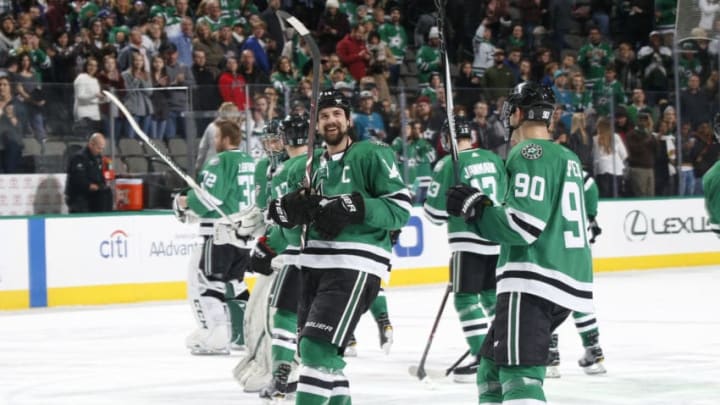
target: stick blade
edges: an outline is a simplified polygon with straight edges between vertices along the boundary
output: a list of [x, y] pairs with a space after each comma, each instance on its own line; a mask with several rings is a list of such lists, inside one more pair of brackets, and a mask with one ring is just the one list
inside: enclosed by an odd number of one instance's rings
[[433, 380], [437, 380], [442, 379], [446, 377], [445, 371], [441, 370], [427, 369], [423, 367], [422, 368], [416, 365], [412, 365], [414, 366], [409, 366], [408, 371], [410, 375], [416, 377], [422, 381], [429, 379]]

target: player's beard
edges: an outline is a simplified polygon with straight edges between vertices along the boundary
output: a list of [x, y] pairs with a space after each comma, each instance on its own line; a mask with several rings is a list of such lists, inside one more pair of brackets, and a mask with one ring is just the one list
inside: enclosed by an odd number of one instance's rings
[[[342, 141], [346, 138], [347, 134], [347, 129], [343, 130], [340, 125], [334, 124], [327, 124], [323, 129], [323, 138], [327, 145], [336, 146], [340, 145]], [[333, 133], [328, 133], [328, 127], [335, 125], [336, 129]]]

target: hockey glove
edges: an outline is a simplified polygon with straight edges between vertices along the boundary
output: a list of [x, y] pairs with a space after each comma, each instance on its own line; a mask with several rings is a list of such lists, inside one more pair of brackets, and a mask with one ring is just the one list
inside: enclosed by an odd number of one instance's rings
[[268, 217], [281, 226], [285, 228], [292, 228], [297, 225], [304, 225], [310, 223], [315, 213], [318, 210], [320, 201], [322, 197], [314, 194], [310, 194], [308, 190], [301, 188], [282, 197], [282, 198], [274, 200], [269, 204], [268, 211]]
[[470, 222], [482, 216], [482, 212], [485, 207], [493, 205], [492, 201], [478, 189], [463, 184], [459, 184], [448, 189], [447, 193], [446, 208], [449, 215], [464, 217], [466, 222]]
[[252, 272], [264, 275], [270, 275], [273, 271], [271, 265], [272, 259], [278, 255], [267, 245], [267, 239], [264, 235], [258, 239], [258, 240], [254, 248], [252, 249], [250, 257], [250, 269]]
[[186, 207], [183, 207], [180, 201], [183, 195], [179, 193], [173, 196], [173, 200], [172, 207], [174, 213], [177, 220], [182, 223], [186, 223], [187, 221]]
[[591, 244], [595, 243], [595, 241], [596, 237], [600, 235], [602, 233], [602, 229], [599, 226], [594, 216], [589, 216], [591, 217], [588, 217], [590, 221], [589, 225], [588, 230], [591, 234], [591, 238], [589, 242]]
[[390, 239], [391, 246], [393, 246], [398, 242], [400, 235], [402, 231], [401, 229], [397, 229], [397, 230], [390, 231], [389, 235]]
[[343, 194], [324, 201], [315, 217], [314, 226], [322, 238], [328, 240], [333, 240], [340, 234], [345, 227], [351, 224], [361, 224], [364, 220], [365, 214], [364, 199], [358, 192], [350, 194]]

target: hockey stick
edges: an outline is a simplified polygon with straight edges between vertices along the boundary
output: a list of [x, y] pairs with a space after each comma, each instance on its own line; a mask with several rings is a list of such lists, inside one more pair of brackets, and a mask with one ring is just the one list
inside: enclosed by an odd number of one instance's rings
[[419, 364], [417, 367], [411, 366], [409, 369], [410, 374], [417, 377], [420, 381], [427, 381], [428, 375], [425, 369], [425, 365], [429, 351], [433, 341], [434, 336], [445, 308], [449, 295], [452, 289], [452, 285], [448, 284], [444, 293], [439, 310], [436, 316], [427, 342]]
[[[468, 350], [457, 360], [449, 367], [445, 370], [433, 369], [424, 369], [427, 376], [431, 379], [441, 379], [450, 375], [459, 365], [463, 361], [470, 355], [470, 351]], [[417, 376], [419, 368], [419, 366], [410, 366], [409, 371], [412, 376]]]
[[455, 184], [460, 184], [460, 177], [458, 165], [458, 152], [454, 113], [454, 106], [452, 86], [452, 79], [450, 71], [450, 67], [446, 45], [446, 37], [444, 28], [445, 12], [444, 0], [436, 0], [435, 4], [438, 9], [438, 28], [441, 38], [440, 46], [444, 59], [444, 80], [446, 108], [446, 113], [450, 138], [449, 146], [452, 158], [454, 181]]
[[196, 192], [198, 196], [203, 202], [206, 205], [218, 213], [223, 219], [229, 223], [236, 235], [239, 230], [238, 226], [212, 201], [212, 197], [196, 183], [194, 179], [187, 174], [181, 169], [167, 156], [161, 151], [157, 147], [144, 132], [123, 103], [111, 92], [104, 90], [103, 93], [109, 100], [113, 102], [124, 115], [131, 126], [138, 135], [167, 165], [171, 169], [192, 189]]
[[[275, 12], [280, 18], [290, 24], [301, 37], [309, 47], [312, 59], [312, 90], [310, 102], [310, 119], [308, 131], [307, 148], [307, 154], [303, 187], [306, 191], [311, 192], [312, 180], [312, 171], [314, 156], [315, 138], [315, 134], [317, 122], [317, 104], [320, 88], [320, 83], [321, 53], [311, 33], [302, 22], [290, 14], [282, 10], [279, 10]], [[300, 250], [304, 248], [307, 240], [308, 226], [303, 224], [301, 235]]]

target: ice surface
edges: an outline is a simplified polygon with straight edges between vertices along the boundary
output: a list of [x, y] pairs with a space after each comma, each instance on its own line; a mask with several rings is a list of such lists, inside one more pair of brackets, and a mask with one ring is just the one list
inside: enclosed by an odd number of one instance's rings
[[[231, 376], [231, 370], [240, 357], [193, 357], [183, 346], [185, 336], [193, 329], [193, 320], [188, 305], [181, 302], [96, 307], [48, 309], [0, 313], [0, 405], [49, 404], [83, 405], [88, 404], [260, 404], [255, 395], [243, 393]], [[546, 380], [546, 392], [550, 402], [556, 404], [720, 404], [720, 315], [717, 302], [720, 268], [702, 268], [599, 274], [596, 279], [596, 305], [608, 373], [604, 376], [585, 376], [576, 364], [583, 350], [572, 321], [568, 320], [560, 329], [561, 380]], [[433, 391], [408, 375], [407, 367], [418, 362], [445, 286], [436, 286], [388, 289], [387, 294], [396, 337], [391, 356], [384, 356], [378, 346], [377, 329], [369, 314], [364, 317], [357, 330], [359, 357], [347, 360], [354, 405], [373, 404], [473, 404], [477, 402], [475, 385], [438, 381]], [[450, 300], [430, 354], [428, 367], [445, 369], [466, 350], [457, 318]]]

